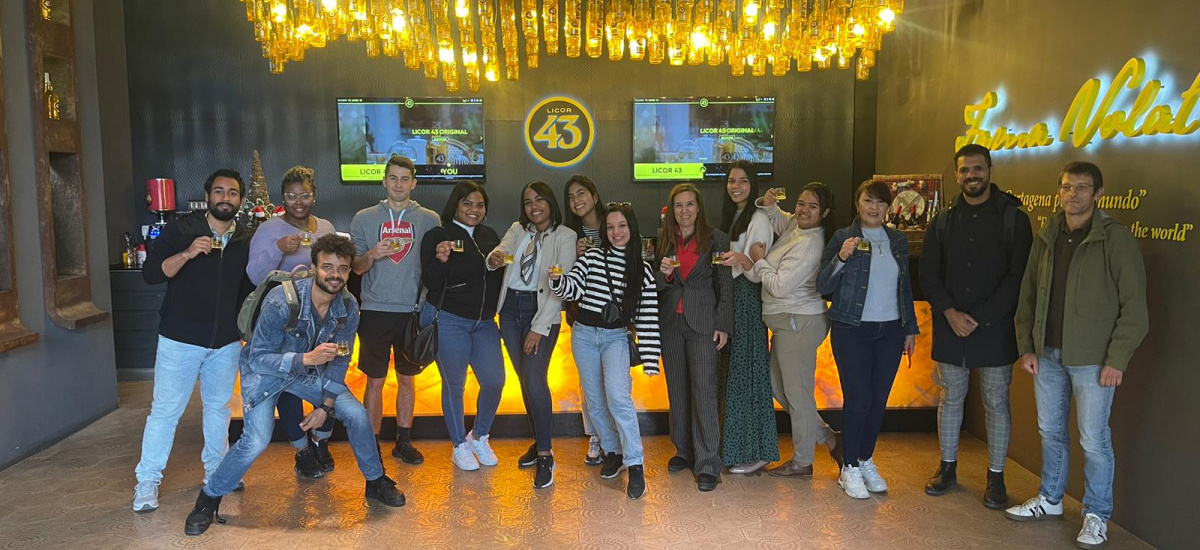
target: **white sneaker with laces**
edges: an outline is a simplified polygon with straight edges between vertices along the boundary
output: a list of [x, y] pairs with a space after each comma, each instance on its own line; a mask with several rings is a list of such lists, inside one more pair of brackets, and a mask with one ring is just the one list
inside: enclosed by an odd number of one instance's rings
[[452, 454], [452, 461], [455, 466], [464, 471], [473, 471], [478, 470], [480, 466], [469, 446], [467, 441], [465, 441], [454, 448]]
[[886, 481], [882, 478], [873, 462], [873, 458], [865, 461], [860, 461], [859, 468], [865, 487], [869, 492], [876, 493], [883, 493], [888, 491]]
[[151, 481], [144, 481], [138, 483], [135, 488], [135, 496], [133, 502], [133, 510], [136, 512], [150, 512], [155, 510], [159, 507], [158, 494], [158, 484]]
[[592, 465], [599, 464], [603, 458], [603, 453], [601, 449], [599, 436], [595, 435], [589, 436], [588, 449], [584, 462], [587, 464]]
[[1052, 519], [1062, 519], [1063, 513], [1063, 507], [1061, 501], [1057, 504], [1053, 504], [1043, 495], [1039, 494], [1023, 503], [1023, 504], [1011, 507], [1005, 511], [1005, 515], [1010, 519], [1017, 521], [1026, 521]]
[[491, 435], [486, 435], [479, 439], [476, 439], [473, 432], [469, 432], [467, 436], [466, 441], [472, 451], [477, 458], [479, 464], [486, 466], [494, 466], [498, 465], [498, 457], [490, 447], [488, 441]]
[[870, 495], [864, 483], [860, 468], [847, 465], [842, 470], [838, 480], [838, 485], [845, 490], [846, 494], [852, 498], [859, 499], [868, 499]]
[[1086, 513], [1084, 524], [1077, 537], [1077, 547], [1092, 550], [1097, 550], [1104, 547], [1107, 541], [1107, 523], [1094, 513]]

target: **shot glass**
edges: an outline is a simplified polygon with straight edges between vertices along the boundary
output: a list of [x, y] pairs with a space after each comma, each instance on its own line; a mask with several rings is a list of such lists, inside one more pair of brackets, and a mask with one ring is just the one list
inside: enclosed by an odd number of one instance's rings
[[211, 249], [215, 251], [221, 251], [224, 247], [224, 243], [222, 238], [213, 236], [211, 242]]
[[453, 240], [452, 243], [452, 251], [462, 253], [465, 249], [463, 240]]
[[336, 356], [346, 356], [350, 355], [350, 347], [349, 342], [345, 340], [341, 340], [336, 342], [337, 348]]
[[711, 264], [714, 266], [723, 266], [724, 264], [723, 253], [719, 252], [713, 252], [712, 257]]
[[856, 250], [861, 252], [868, 253], [871, 251], [871, 246], [870, 241], [864, 238], [859, 241], [856, 246]]
[[563, 271], [561, 265], [556, 263], [551, 266], [551, 275], [556, 277], [560, 277], [563, 275]]
[[672, 254], [667, 257], [672, 267], [677, 268], [681, 265], [677, 258], [676, 254]]
[[775, 188], [774, 193], [775, 191], [775, 200], [780, 201], [786, 200], [787, 196], [786, 193], [786, 189], [781, 187], [782, 188]]
[[300, 242], [301, 246], [311, 246], [312, 242], [312, 236], [309, 232], [304, 232], [300, 234]]
[[505, 265], [510, 265], [514, 263], [514, 255], [511, 253], [506, 252], [503, 257], [503, 261]]
[[389, 238], [387, 241], [389, 248], [394, 251], [399, 251], [402, 246], [399, 238]]

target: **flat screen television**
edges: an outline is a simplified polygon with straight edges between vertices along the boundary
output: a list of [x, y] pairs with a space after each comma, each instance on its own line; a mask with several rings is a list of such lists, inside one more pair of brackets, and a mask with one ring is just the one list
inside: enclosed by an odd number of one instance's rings
[[640, 98], [633, 101], [633, 181], [679, 181], [724, 178], [730, 164], [738, 159], [752, 162], [759, 176], [770, 176], [773, 172], [773, 134], [775, 106], [773, 97], [689, 97], [685, 98]]
[[483, 103], [482, 98], [337, 98], [337, 104], [340, 172], [343, 183], [375, 184], [381, 181], [388, 159], [395, 153], [414, 161], [417, 179], [452, 181], [466, 180], [481, 181], [485, 179], [484, 130]]

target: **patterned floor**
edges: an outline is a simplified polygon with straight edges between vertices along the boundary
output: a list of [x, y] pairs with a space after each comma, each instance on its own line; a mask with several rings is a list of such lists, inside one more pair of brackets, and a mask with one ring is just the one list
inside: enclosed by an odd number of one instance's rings
[[[55, 446], [0, 473], [0, 549], [51, 548], [147, 549], [209, 547], [222, 549], [369, 548], [468, 549], [472, 548], [735, 549], [840, 548], [854, 549], [1071, 548], [1080, 523], [1078, 502], [1068, 500], [1066, 521], [1018, 524], [980, 505], [987, 448], [976, 439], [964, 438], [961, 460], [962, 490], [939, 498], [925, 496], [921, 487], [938, 460], [934, 434], [890, 434], [883, 437], [876, 459], [892, 491], [865, 501], [852, 501], [837, 488], [833, 463], [820, 455], [815, 479], [799, 480], [725, 475], [716, 492], [698, 493], [689, 473], [668, 474], [664, 465], [672, 449], [666, 436], [646, 438], [649, 494], [638, 502], [624, 497], [624, 479], [601, 481], [595, 468], [583, 465], [584, 438], [555, 440], [559, 468], [552, 488], [534, 491], [531, 470], [517, 470], [514, 462], [529, 442], [503, 439], [493, 442], [502, 465], [472, 473], [455, 471], [449, 461], [449, 444], [443, 441], [417, 442], [427, 457], [426, 464], [412, 468], [388, 457], [386, 466], [408, 496], [408, 506], [396, 510], [362, 501], [363, 482], [345, 442], [333, 445], [338, 469], [322, 480], [305, 483], [294, 476], [292, 455], [287, 444], [273, 444], [246, 477], [247, 489], [226, 498], [221, 508], [228, 525], [215, 525], [203, 537], [184, 537], [181, 528], [201, 483], [198, 391], [180, 426], [174, 452], [160, 494], [161, 508], [150, 514], [135, 514], [130, 510], [141, 432], [151, 393], [150, 382], [121, 382], [122, 408]], [[1037, 488], [1036, 476], [1010, 462], [1007, 485], [1014, 499], [1030, 497]], [[1108, 549], [1150, 547], [1113, 524]]]

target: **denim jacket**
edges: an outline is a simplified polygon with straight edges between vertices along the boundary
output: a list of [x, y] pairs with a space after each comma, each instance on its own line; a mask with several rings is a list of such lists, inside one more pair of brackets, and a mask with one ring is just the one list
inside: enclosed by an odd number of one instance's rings
[[[822, 253], [822, 267], [817, 277], [817, 290], [822, 294], [831, 296], [830, 320], [856, 326], [860, 325], [867, 293], [871, 262], [869, 253], [854, 252], [840, 270], [835, 270], [841, 262], [837, 255], [846, 239], [853, 237], [864, 238], [860, 223], [857, 217], [850, 226], [835, 231]], [[898, 302], [901, 323], [906, 334], [913, 335], [920, 333], [916, 319], [909, 270], [907, 238], [901, 233], [885, 226], [886, 233], [889, 237], [891, 252], [899, 269], [898, 286]]]
[[323, 321], [317, 325], [311, 299], [313, 279], [303, 279], [295, 282], [296, 291], [301, 305], [296, 328], [285, 332], [289, 311], [281, 286], [271, 290], [264, 299], [253, 336], [243, 347], [240, 358], [240, 369], [243, 410], [248, 411], [302, 377], [311, 377], [320, 386], [325, 397], [332, 398], [347, 390], [345, 379], [351, 356], [341, 356], [323, 365], [311, 367], [303, 365], [303, 355], [321, 343], [344, 341], [350, 342], [352, 352], [359, 321], [359, 309], [356, 300], [345, 301], [339, 295], [333, 299]]

